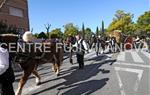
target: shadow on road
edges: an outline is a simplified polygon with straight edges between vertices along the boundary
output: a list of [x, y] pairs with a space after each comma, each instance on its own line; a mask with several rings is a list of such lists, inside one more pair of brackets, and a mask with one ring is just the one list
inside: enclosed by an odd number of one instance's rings
[[[38, 68], [38, 72], [42, 78], [43, 77], [46, 75], [50, 75], [51, 71], [51, 67], [50, 66], [48, 67], [44, 67]], [[23, 72], [22, 72], [18, 74], [15, 74], [15, 82], [19, 82], [21, 77], [23, 74]], [[36, 78], [34, 76], [30, 76], [28, 79], [28, 80]], [[47, 70], [47, 72], [39, 72], [43, 70]]]
[[68, 87], [61, 88], [58, 90], [62, 90], [68, 88], [73, 87], [75, 87], [61, 94], [62, 95], [89, 95], [98, 90], [102, 88], [106, 85], [108, 80], [110, 79], [108, 78], [103, 78], [105, 79], [97, 80], [93, 80], [85, 82], [78, 84], [73, 85]]
[[106, 60], [108, 58], [112, 58], [106, 55], [100, 55], [98, 56], [97, 56], [87, 59], [87, 61], [95, 60], [96, 61]]
[[[45, 83], [51, 82], [62, 79], [66, 80], [64, 81], [66, 82], [59, 83], [53, 86], [45, 88], [46, 89], [40, 90], [38, 91], [31, 95], [37, 95], [49, 90], [56, 89], [59, 91], [67, 88], [73, 88], [63, 93], [63, 95], [80, 95], [85, 93], [89, 94], [94, 92], [99, 89], [100, 89], [106, 85], [106, 81], [110, 80], [108, 79], [110, 78], [106, 78], [98, 80], [88, 80], [91, 78], [95, 76], [99, 73], [105, 74], [110, 73], [110, 70], [107, 70], [100, 68], [102, 65], [107, 64], [111, 65], [117, 60], [104, 60], [104, 61], [100, 63], [96, 62], [98, 63], [91, 63], [90, 65], [86, 65], [84, 69], [83, 70], [79, 70], [77, 66], [75, 66], [71, 68], [68, 70], [62, 71], [60, 72], [60, 76], [54, 79], [52, 79], [42, 82], [42, 85], [47, 84]], [[93, 58], [90, 60], [94, 60], [98, 61], [103, 59], [107, 59], [107, 56], [103, 56], [103, 58], [97, 57], [98, 58]], [[61, 85], [61, 89], [60, 87]]]
[[[106, 55], [98, 55], [100, 56], [96, 56], [92, 58], [85, 60], [86, 61], [91, 61], [92, 60], [99, 63], [99, 61], [102, 61], [101, 64], [105, 64], [109, 63], [109, 65], [114, 65], [112, 64], [118, 60], [114, 59], [111, 59], [113, 58]], [[106, 59], [111, 58], [108, 60]]]

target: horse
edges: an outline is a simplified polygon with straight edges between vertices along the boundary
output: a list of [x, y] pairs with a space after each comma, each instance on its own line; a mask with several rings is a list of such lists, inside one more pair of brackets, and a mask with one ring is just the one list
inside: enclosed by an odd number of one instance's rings
[[105, 50], [106, 46], [107, 45], [105, 41], [105, 37], [99, 37], [93, 36], [91, 39], [91, 43], [90, 48], [91, 50], [94, 46], [97, 57], [98, 56], [100, 52], [100, 50], [102, 54]]
[[76, 38], [72, 36], [71, 36], [67, 37], [67, 38], [64, 43], [64, 46], [66, 47], [63, 47], [67, 49], [65, 49], [69, 54], [69, 60], [70, 64], [73, 64], [73, 59], [72, 58], [74, 54], [73, 50], [74, 50], [75, 47], [71, 46], [74, 45], [76, 42]]
[[[47, 44], [48, 47], [51, 47], [49, 48], [51, 52], [42, 52], [32, 53], [34, 52], [28, 53], [17, 52], [13, 53], [15, 52], [10, 52], [10, 56], [12, 57], [14, 63], [17, 56], [18, 57], [23, 56], [25, 57], [21, 59], [27, 59], [22, 61], [18, 61], [18, 63], [21, 67], [23, 71], [23, 74], [19, 82], [18, 87], [16, 93], [16, 95], [21, 95], [23, 88], [28, 79], [28, 78], [32, 73], [36, 78], [36, 83], [38, 86], [41, 82], [41, 78], [37, 71], [37, 68], [39, 64], [49, 63], [53, 63], [53, 66], [52, 67], [54, 71], [57, 74], [55, 75], [59, 75], [60, 67], [63, 62], [63, 48], [60, 43], [58, 49], [56, 49], [59, 42], [56, 41], [56, 39], [52, 39], [50, 40], [46, 40], [41, 43], [43, 48], [43, 45]], [[16, 51], [17, 47], [17, 42], [18, 38], [17, 36], [7, 35], [0, 35], [1, 40], [5, 42], [7, 42], [7, 44], [11, 43], [12, 41], [16, 43], [14, 50], [15, 49]], [[39, 55], [38, 54], [42, 56], [37, 56], [35, 55]]]
[[97, 39], [98, 38], [94, 35], [93, 34], [90, 40], [90, 49], [93, 49], [91, 48], [96, 47]]

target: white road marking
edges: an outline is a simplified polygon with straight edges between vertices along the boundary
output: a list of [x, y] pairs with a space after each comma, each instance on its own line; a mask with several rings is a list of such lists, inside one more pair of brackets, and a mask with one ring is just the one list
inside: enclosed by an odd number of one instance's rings
[[126, 50], [123, 52], [133, 52], [133, 50]]
[[118, 69], [117, 71], [115, 67], [117, 77], [119, 82], [119, 86], [121, 90], [120, 89], [121, 95], [126, 95], [126, 94], [122, 86], [123, 86], [123, 84], [119, 75]]
[[115, 64], [120, 65], [133, 66], [145, 68], [149, 68], [150, 70], [150, 65], [146, 65], [138, 64], [131, 63], [119, 62], [115, 62]]
[[122, 88], [123, 85], [120, 77], [118, 71], [116, 71], [117, 76], [119, 83], [120, 88]]
[[150, 53], [143, 51], [140, 52], [142, 53], [150, 59]]
[[143, 70], [135, 69], [127, 68], [115, 67], [115, 70], [120, 71], [124, 71], [128, 72], [137, 73], [138, 75], [138, 79], [141, 80], [143, 72]]
[[140, 56], [139, 56], [137, 52], [131, 52], [132, 57], [135, 63], [136, 62], [144, 63], [144, 62]]
[[134, 87], [134, 91], [137, 91], [138, 89], [139, 82], [140, 82], [143, 74], [143, 70], [135, 69], [127, 68], [115, 67], [115, 68], [119, 82], [120, 87], [122, 88], [122, 82], [120, 81], [121, 79], [119, 75], [118, 71], [123, 71], [130, 72], [138, 74], [138, 79], [137, 79]]
[[123, 90], [121, 90], [121, 95], [126, 95], [125, 91]]
[[125, 61], [125, 52], [120, 52], [118, 56], [117, 55], [117, 60], [120, 61]]

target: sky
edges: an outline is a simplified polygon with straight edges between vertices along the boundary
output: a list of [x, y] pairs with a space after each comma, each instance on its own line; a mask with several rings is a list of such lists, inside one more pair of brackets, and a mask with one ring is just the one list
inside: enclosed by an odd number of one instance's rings
[[88, 27], [92, 29], [93, 32], [94, 30], [95, 32], [97, 25], [100, 29], [102, 21], [103, 20], [105, 24], [105, 28], [107, 28], [110, 23], [111, 23], [115, 13], [118, 10], [124, 10], [125, 12], [129, 12], [133, 14], [134, 14], [133, 22], [134, 21], [136, 21], [138, 17], [138, 16], [142, 15], [145, 11], [149, 11], [150, 9], [150, 0], [28, 0], [29, 5], [29, 11], [30, 29], [34, 28], [33, 29], [33, 32], [36, 33], [43, 32], [41, 31], [46, 31], [45, 24], [51, 24], [51, 30], [57, 28], [61, 28], [63, 31], [63, 25], [67, 24], [68, 23], [73, 23], [79, 27], [80, 30], [82, 26], [82, 23], [84, 23], [85, 27]]

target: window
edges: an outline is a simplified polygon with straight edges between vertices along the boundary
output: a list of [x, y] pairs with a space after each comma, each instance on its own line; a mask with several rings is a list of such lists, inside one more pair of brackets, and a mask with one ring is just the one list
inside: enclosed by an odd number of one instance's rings
[[23, 10], [19, 9], [20, 8], [9, 7], [9, 14], [13, 16], [23, 17]]

